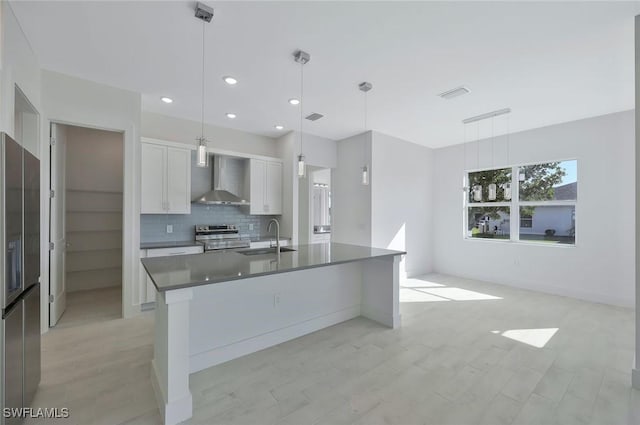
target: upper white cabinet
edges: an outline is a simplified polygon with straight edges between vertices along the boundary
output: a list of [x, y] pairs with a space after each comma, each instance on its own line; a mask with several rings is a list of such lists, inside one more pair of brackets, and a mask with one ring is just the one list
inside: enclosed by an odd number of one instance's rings
[[257, 159], [250, 159], [249, 164], [249, 177], [250, 209], [250, 214], [259, 215], [278, 215], [282, 214], [282, 165], [280, 162]]
[[189, 214], [191, 210], [190, 194], [191, 176], [191, 153], [190, 149], [143, 142], [141, 157], [141, 214]]

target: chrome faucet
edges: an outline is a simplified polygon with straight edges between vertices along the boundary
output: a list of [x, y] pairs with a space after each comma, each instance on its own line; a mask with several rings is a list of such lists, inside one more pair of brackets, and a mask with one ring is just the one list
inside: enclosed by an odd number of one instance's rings
[[280, 251], [280, 236], [279, 223], [277, 219], [273, 218], [274, 219], [271, 219], [268, 225], [267, 232], [270, 232], [271, 226], [274, 222], [276, 226], [276, 251], [279, 255]]

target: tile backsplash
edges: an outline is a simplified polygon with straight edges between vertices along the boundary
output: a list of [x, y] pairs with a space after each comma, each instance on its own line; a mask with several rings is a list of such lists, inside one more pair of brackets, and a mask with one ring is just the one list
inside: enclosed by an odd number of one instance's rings
[[[214, 225], [219, 224], [233, 224], [238, 225], [241, 236], [262, 236], [266, 234], [269, 220], [280, 216], [249, 215], [246, 207], [227, 205], [205, 205], [193, 203], [191, 207], [191, 214], [141, 214], [141, 243], [194, 240], [194, 226], [200, 224]], [[166, 225], [173, 225], [173, 233], [166, 233]], [[254, 228], [250, 231], [251, 224]]]

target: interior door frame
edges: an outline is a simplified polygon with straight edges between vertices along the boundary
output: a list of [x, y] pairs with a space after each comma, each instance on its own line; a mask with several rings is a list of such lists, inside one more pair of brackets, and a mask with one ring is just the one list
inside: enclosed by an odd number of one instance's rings
[[[51, 195], [52, 191], [59, 192], [66, 191], [66, 183], [59, 187], [53, 187], [54, 161], [53, 148], [60, 149], [62, 148], [60, 141], [54, 138], [54, 126], [59, 125], [63, 125], [55, 122], [49, 122], [49, 186], [47, 187], [48, 195], [48, 221], [49, 225], [47, 239], [49, 264], [48, 271], [48, 291], [49, 295], [47, 299], [48, 313], [47, 322], [48, 328], [55, 327], [56, 323], [52, 324], [51, 313], [51, 303], [53, 265], [56, 254], [55, 250], [63, 250], [62, 256], [61, 275], [63, 282], [63, 288], [66, 288], [66, 248], [66, 203], [63, 203], [61, 211], [64, 235], [60, 238], [65, 244], [61, 247], [54, 247], [53, 251], [50, 246], [59, 242], [53, 237], [54, 229], [57, 229], [54, 225], [58, 220], [54, 219], [53, 209], [54, 203], [54, 198], [64, 196], [60, 193], [55, 194], [53, 198]], [[63, 174], [62, 181], [66, 181], [66, 133], [65, 135], [65, 151], [61, 153], [64, 157], [62, 164], [57, 164], [55, 168], [56, 171]], [[65, 294], [65, 299], [63, 303], [66, 307], [66, 290], [62, 290]], [[61, 318], [66, 308], [63, 308], [63, 313], [59, 314]], [[61, 165], [61, 169], [57, 168]]]
[[[122, 279], [121, 317], [125, 318], [131, 315], [127, 310], [129, 298], [126, 288], [126, 277], [129, 272], [125, 266], [125, 262], [127, 258], [127, 251], [126, 246], [128, 242], [126, 236], [127, 210], [124, 206], [128, 192], [127, 191], [127, 134], [132, 130], [125, 130], [62, 120], [47, 118], [47, 129], [52, 129], [53, 124], [79, 127], [88, 129], [108, 131], [120, 134], [122, 138], [123, 158], [123, 203], [122, 218], [123, 222], [122, 231]], [[48, 159], [47, 163], [48, 167], [46, 174], [47, 181], [46, 184], [47, 189], [46, 195], [49, 200], [47, 212], [47, 233], [46, 246], [48, 259], [50, 252], [48, 249], [51, 235], [51, 199], [48, 192], [51, 186], [51, 166], [50, 143], [50, 130], [47, 133], [46, 142]], [[43, 299], [46, 299], [46, 307], [42, 315], [46, 314], [47, 330], [51, 328], [49, 321], [50, 309], [49, 305], [51, 278], [51, 264], [49, 260], [47, 271], [47, 284], [41, 287], [43, 294]], [[136, 276], [138, 273], [136, 268], [134, 271]], [[136, 185], [139, 187], [139, 178]]]

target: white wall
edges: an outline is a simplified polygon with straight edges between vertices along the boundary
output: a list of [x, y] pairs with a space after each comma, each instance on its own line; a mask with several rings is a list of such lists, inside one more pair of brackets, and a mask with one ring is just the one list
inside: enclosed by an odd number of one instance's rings
[[[276, 139], [271, 138], [228, 128], [219, 127], [205, 124], [205, 136], [209, 142], [208, 147], [249, 154], [277, 157], [278, 153]], [[197, 144], [196, 140], [201, 134], [201, 123], [149, 112], [142, 112], [141, 136], [193, 145]]]
[[298, 244], [298, 188], [297, 165], [298, 139], [296, 133], [290, 132], [277, 139], [278, 156], [283, 159], [283, 184], [282, 201], [281, 236], [291, 238], [292, 244]]
[[[283, 211], [281, 223], [281, 235], [291, 237], [293, 244], [302, 243], [298, 241], [299, 229], [299, 179], [297, 175], [297, 159], [300, 152], [300, 132], [292, 131], [277, 139], [277, 148], [278, 156], [283, 159]], [[336, 141], [304, 133], [303, 138], [303, 151], [307, 165], [322, 168], [334, 168], [337, 164], [337, 146]], [[307, 180], [310, 174], [307, 173]]]
[[372, 204], [372, 186], [376, 180], [371, 177], [371, 184], [366, 186], [361, 184], [361, 172], [365, 159], [371, 165], [371, 154], [372, 132], [366, 132], [337, 142], [337, 167], [332, 170], [331, 178], [332, 184], [332, 242], [370, 246], [372, 242], [372, 216], [371, 212]]
[[376, 247], [404, 251], [408, 252], [400, 265], [400, 272], [410, 276], [427, 273], [432, 270], [433, 207], [432, 200], [432, 190], [435, 177], [433, 170], [433, 151], [432, 149], [373, 131], [371, 175], [371, 244]]
[[[46, 126], [51, 121], [94, 128], [124, 132], [124, 180], [123, 225], [124, 230], [122, 274], [123, 292], [123, 312], [125, 317], [133, 316], [140, 311], [133, 303], [133, 290], [138, 287], [139, 272], [140, 184], [140, 142], [141, 98], [140, 94], [115, 88], [49, 71], [42, 71], [42, 100]], [[44, 175], [49, 176], [49, 155], [48, 150], [43, 151]], [[43, 296], [48, 297], [48, 282], [43, 287]], [[48, 218], [43, 232], [44, 235], [48, 234]], [[49, 185], [48, 178], [45, 187]]]
[[[496, 138], [491, 158], [491, 142], [488, 140], [435, 150], [434, 199], [433, 244], [434, 270], [438, 272], [494, 282], [599, 302], [628, 306], [634, 306], [635, 251], [634, 112], [628, 111], [512, 134], [508, 146], [506, 137]], [[576, 211], [576, 247], [571, 247], [463, 239], [463, 223], [462, 184], [466, 160], [466, 169], [558, 160], [563, 159], [578, 159], [578, 201]]]
[[337, 142], [333, 140], [305, 133], [303, 139], [303, 151], [306, 161], [309, 165], [321, 168], [335, 168], [337, 165]]

